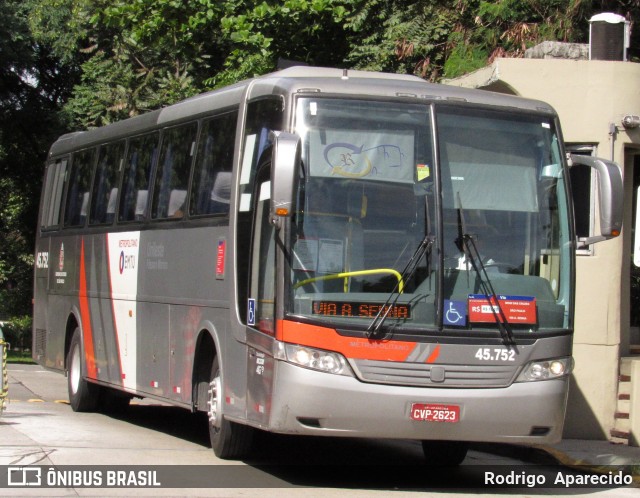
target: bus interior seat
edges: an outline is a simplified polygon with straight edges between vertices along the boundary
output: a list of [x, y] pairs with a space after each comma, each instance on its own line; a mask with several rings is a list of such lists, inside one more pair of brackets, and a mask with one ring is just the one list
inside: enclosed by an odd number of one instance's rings
[[208, 212], [209, 214], [218, 213], [228, 213], [229, 209], [231, 190], [232, 173], [223, 171], [217, 173], [215, 178], [213, 187], [211, 193]]
[[106, 211], [106, 221], [110, 223], [114, 220], [117, 203], [118, 192], [118, 188], [115, 187], [111, 189], [108, 200]]
[[174, 189], [170, 192], [169, 203], [167, 213], [167, 217], [180, 218], [183, 216], [187, 191], [185, 190]]
[[148, 195], [148, 190], [140, 190], [137, 192], [137, 196], [135, 210], [135, 219], [139, 221], [144, 219], [146, 215]]
[[85, 191], [82, 195], [82, 203], [81, 205], [79, 223], [82, 225], [84, 225], [88, 213], [89, 201], [89, 197], [90, 193]]

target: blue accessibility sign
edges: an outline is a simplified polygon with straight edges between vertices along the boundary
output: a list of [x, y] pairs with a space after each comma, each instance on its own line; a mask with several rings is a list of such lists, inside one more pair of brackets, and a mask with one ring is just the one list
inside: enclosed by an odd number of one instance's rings
[[443, 321], [444, 325], [457, 326], [466, 326], [467, 322], [467, 301], [449, 300], [444, 300], [444, 304]]

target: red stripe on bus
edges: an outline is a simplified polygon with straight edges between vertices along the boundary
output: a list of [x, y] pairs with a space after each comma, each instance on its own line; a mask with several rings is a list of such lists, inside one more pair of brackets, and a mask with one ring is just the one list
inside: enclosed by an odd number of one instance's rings
[[81, 243], [80, 266], [79, 299], [84, 345], [85, 356], [88, 378], [97, 379], [97, 372], [93, 339], [90, 316], [89, 302], [87, 292], [87, 282], [85, 262], [85, 257], [84, 240], [83, 238]]
[[285, 320], [278, 320], [276, 338], [282, 341], [339, 352], [349, 358], [404, 362], [416, 346], [417, 342], [380, 340], [375, 340], [359, 337], [347, 337], [339, 335], [335, 329]]

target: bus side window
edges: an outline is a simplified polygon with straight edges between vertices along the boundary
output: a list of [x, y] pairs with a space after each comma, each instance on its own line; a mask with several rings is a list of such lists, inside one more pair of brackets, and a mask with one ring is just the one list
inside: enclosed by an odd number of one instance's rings
[[156, 173], [153, 197], [152, 218], [156, 219], [183, 218], [185, 208], [186, 196], [191, 165], [194, 153], [197, 130], [197, 123], [190, 123], [183, 126], [172, 128], [165, 131]]
[[190, 215], [195, 216], [213, 214], [229, 214], [231, 183], [231, 174], [233, 162], [236, 124], [238, 115], [237, 110], [203, 122], [199, 142], [194, 171], [190, 209]]
[[95, 156], [95, 149], [88, 149], [74, 154], [71, 167], [68, 183], [64, 216], [64, 223], [65, 227], [72, 227], [83, 226], [85, 223], [89, 205], [90, 185]]
[[111, 144], [101, 147], [91, 197], [90, 224], [103, 224], [112, 222], [115, 214], [116, 200], [118, 192], [118, 173], [120, 169], [124, 147], [122, 141], [121, 143]]
[[41, 223], [42, 228], [46, 228], [58, 226], [60, 222], [60, 217], [62, 200], [62, 196], [64, 189], [64, 181], [67, 168], [68, 158], [64, 158], [57, 160], [48, 167], [44, 190]]
[[136, 137], [130, 140], [124, 164], [122, 187], [118, 217], [118, 222], [139, 221], [145, 219], [151, 170], [157, 154], [159, 137], [158, 133]]

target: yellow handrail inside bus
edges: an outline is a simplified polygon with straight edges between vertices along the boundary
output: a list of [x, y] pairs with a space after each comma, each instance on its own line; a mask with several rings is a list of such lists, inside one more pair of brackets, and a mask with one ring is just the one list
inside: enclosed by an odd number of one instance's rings
[[393, 269], [378, 269], [364, 270], [344, 272], [333, 274], [310, 278], [299, 282], [294, 285], [294, 289], [313, 282], [345, 278], [344, 279], [344, 292], [348, 292], [348, 287], [347, 283], [349, 278], [359, 276], [384, 273], [396, 276], [398, 283], [398, 292], [403, 294], [404, 285], [402, 275], [397, 271]]

